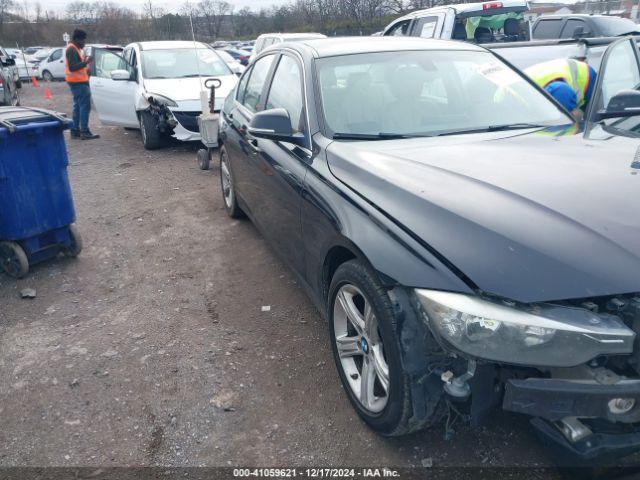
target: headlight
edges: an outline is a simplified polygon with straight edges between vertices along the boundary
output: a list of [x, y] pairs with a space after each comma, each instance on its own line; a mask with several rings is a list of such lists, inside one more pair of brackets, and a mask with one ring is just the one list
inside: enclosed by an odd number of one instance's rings
[[159, 94], [151, 93], [146, 94], [146, 98], [149, 102], [154, 101], [158, 103], [159, 104], [164, 105], [168, 107], [178, 107], [177, 103], [169, 98], [165, 96]]
[[609, 315], [597, 315], [589, 310], [548, 304], [539, 304], [519, 308], [492, 302], [475, 296], [428, 290], [416, 290], [417, 296], [426, 313], [427, 319], [435, 334], [459, 351], [475, 357], [506, 363], [536, 366], [569, 367], [585, 363], [599, 355], [628, 354], [632, 352], [635, 334], [617, 317]]

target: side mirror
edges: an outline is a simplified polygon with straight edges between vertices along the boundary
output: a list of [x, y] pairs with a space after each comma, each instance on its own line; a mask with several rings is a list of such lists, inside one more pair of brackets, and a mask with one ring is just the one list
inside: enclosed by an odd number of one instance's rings
[[610, 99], [606, 108], [597, 112], [596, 115], [598, 120], [609, 118], [628, 117], [640, 115], [640, 92], [636, 90], [626, 89], [619, 92]]
[[574, 29], [572, 37], [574, 39], [578, 39], [585, 38], [586, 36], [583, 26], [579, 26]]
[[125, 70], [113, 70], [110, 74], [112, 80], [117, 81], [127, 81], [131, 80], [131, 75], [129, 71]]
[[282, 141], [292, 143], [301, 146], [305, 146], [305, 138], [303, 134], [293, 132], [290, 116], [286, 110], [282, 108], [276, 108], [256, 113], [250, 123], [248, 129], [248, 133], [257, 138], [262, 138], [277, 141]]

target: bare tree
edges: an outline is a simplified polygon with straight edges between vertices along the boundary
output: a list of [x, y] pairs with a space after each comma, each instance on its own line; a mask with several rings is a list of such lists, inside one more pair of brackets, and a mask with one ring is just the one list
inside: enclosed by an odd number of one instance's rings
[[201, 0], [197, 5], [196, 11], [203, 19], [206, 27], [207, 35], [210, 39], [215, 39], [218, 37], [222, 23], [226, 15], [230, 15], [232, 12], [232, 5], [223, 0]]
[[5, 23], [8, 18], [9, 14], [15, 6], [15, 0], [0, 0], [0, 27]]

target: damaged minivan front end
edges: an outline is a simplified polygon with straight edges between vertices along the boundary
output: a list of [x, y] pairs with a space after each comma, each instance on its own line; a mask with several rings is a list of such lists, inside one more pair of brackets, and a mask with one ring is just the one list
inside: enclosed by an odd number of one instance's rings
[[418, 311], [446, 357], [456, 360], [444, 364], [439, 373], [444, 394], [451, 401], [466, 404], [475, 423], [492, 407], [500, 404], [504, 410], [532, 416], [531, 423], [542, 440], [567, 460], [590, 460], [604, 456], [621, 456], [640, 449], [640, 351], [636, 334], [640, 326], [640, 293], [560, 302], [521, 303], [503, 299], [429, 290], [418, 289], [414, 291]]

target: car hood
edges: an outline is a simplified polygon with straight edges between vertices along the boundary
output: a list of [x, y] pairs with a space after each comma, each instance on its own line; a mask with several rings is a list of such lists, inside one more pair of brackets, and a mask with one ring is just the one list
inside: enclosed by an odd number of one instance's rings
[[[205, 81], [212, 77], [169, 79], [144, 79], [144, 88], [147, 93], [155, 93], [169, 98], [175, 101], [182, 108], [191, 109], [194, 105], [196, 110], [200, 110], [200, 91], [203, 89], [209, 91], [204, 85]], [[236, 75], [230, 74], [228, 75], [214, 77], [221, 80], [222, 84], [216, 91], [216, 109], [222, 108], [222, 103], [226, 97], [235, 86], [238, 80]]]
[[[380, 141], [333, 141], [327, 149], [328, 165], [335, 176], [448, 261], [479, 290], [524, 302], [572, 299], [635, 292], [640, 292], [640, 169], [640, 140], [606, 135], [590, 140], [578, 135], [559, 137], [548, 131], [521, 131], [461, 135], [449, 137]], [[434, 288], [438, 285], [412, 285]]]

